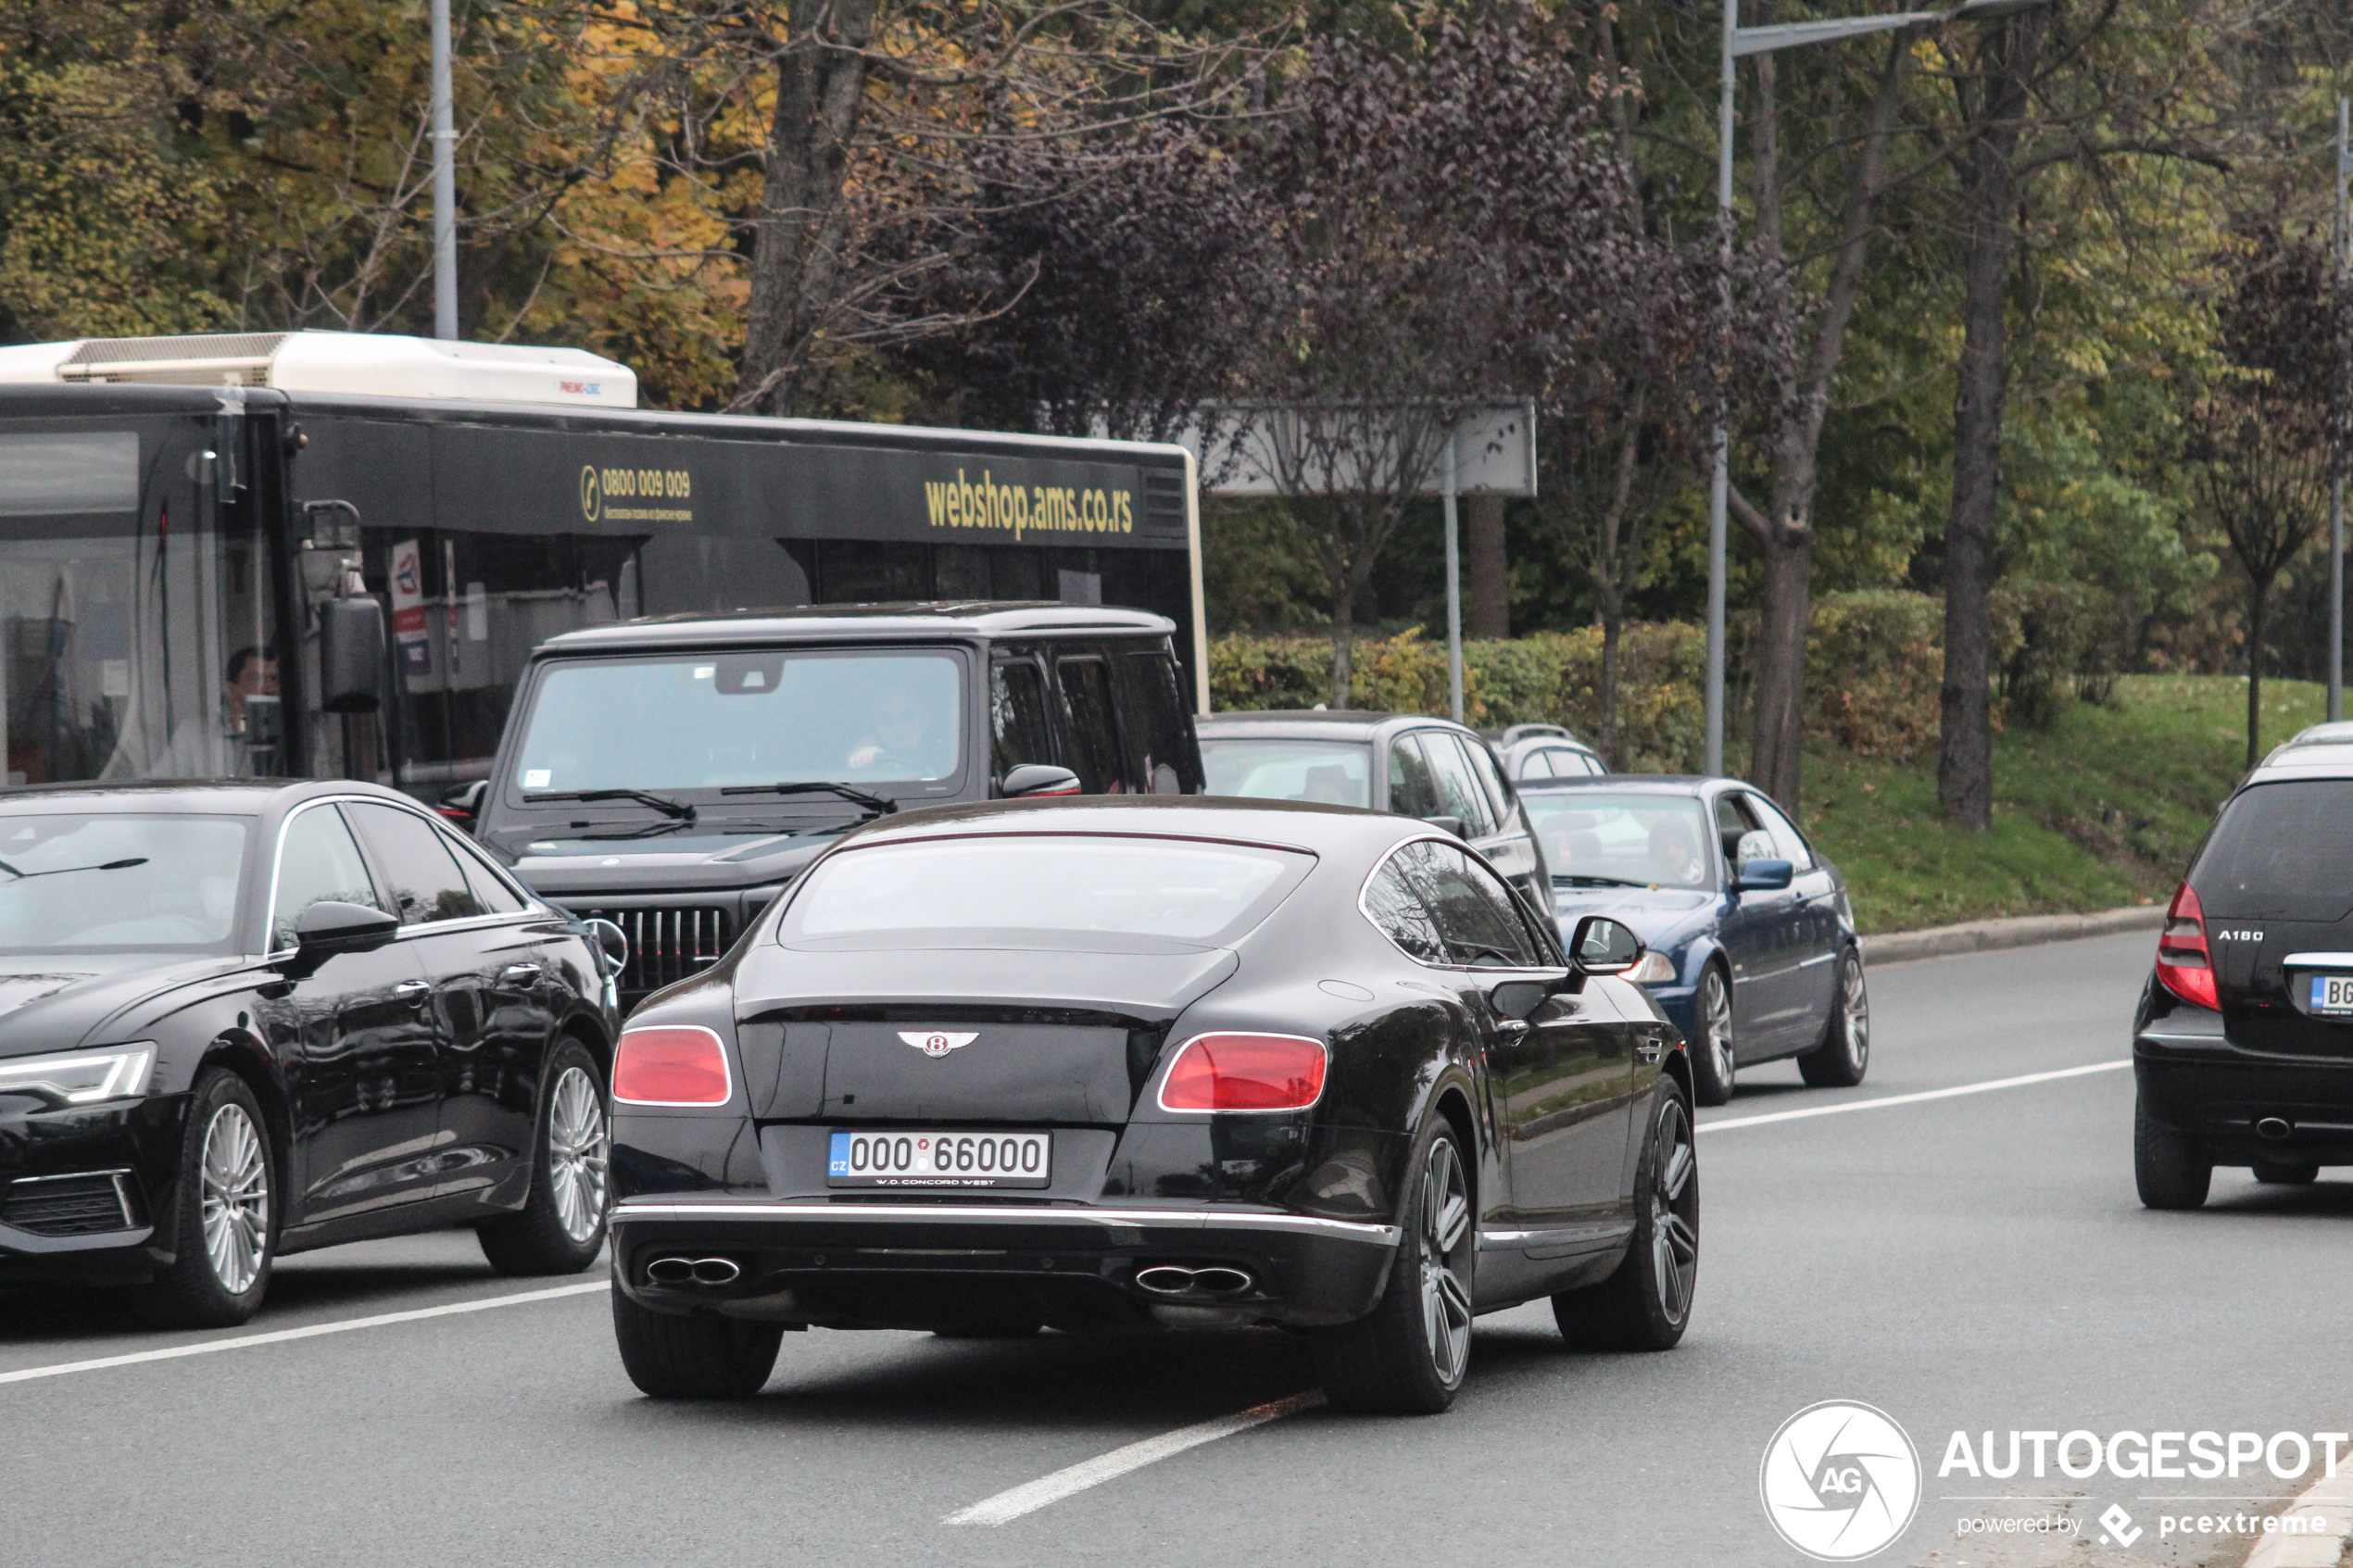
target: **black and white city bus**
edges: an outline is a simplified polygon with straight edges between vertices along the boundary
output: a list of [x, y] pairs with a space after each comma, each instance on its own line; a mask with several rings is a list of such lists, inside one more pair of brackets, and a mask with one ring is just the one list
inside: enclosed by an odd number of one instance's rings
[[105, 340], [0, 347], [0, 686], [8, 784], [270, 774], [371, 777], [428, 799], [486, 772], [529, 651], [559, 632], [642, 616], [897, 600], [1038, 600], [1133, 607], [1170, 616], [1195, 702], [1206, 706], [1196, 490], [1191, 458], [1180, 447], [895, 426], [640, 411], [627, 368], [580, 351], [317, 332]]

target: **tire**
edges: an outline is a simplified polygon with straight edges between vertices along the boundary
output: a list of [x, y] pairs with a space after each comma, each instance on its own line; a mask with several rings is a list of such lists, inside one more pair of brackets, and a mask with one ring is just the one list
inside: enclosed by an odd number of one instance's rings
[[1434, 1113], [1416, 1142], [1405, 1199], [1399, 1215], [1402, 1236], [1382, 1297], [1370, 1316], [1354, 1323], [1315, 1331], [1312, 1342], [1318, 1378], [1330, 1403], [1338, 1409], [1372, 1413], [1434, 1414], [1449, 1408], [1466, 1374], [1470, 1346], [1476, 1234], [1472, 1191], [1462, 1158], [1459, 1135], [1442, 1115]]
[[157, 1274], [140, 1300], [141, 1315], [159, 1326], [195, 1328], [233, 1326], [250, 1320], [266, 1294], [279, 1226], [278, 1174], [263, 1113], [251, 1087], [233, 1073], [216, 1068], [201, 1073], [194, 1085], [176, 1187], [176, 1256], [172, 1266]]
[[2316, 1181], [2320, 1168], [2317, 1162], [2281, 1162], [2257, 1160], [2253, 1164], [2252, 1173], [2256, 1182], [2268, 1185], [2306, 1185]]
[[538, 1112], [529, 1193], [522, 1210], [480, 1223], [476, 1231], [483, 1253], [497, 1272], [510, 1275], [545, 1275], [583, 1273], [603, 1249], [610, 1202], [608, 1115], [601, 1078], [594, 1059], [579, 1042], [566, 1038], [557, 1048]]
[[709, 1314], [677, 1315], [654, 1311], [632, 1300], [616, 1285], [611, 1294], [616, 1343], [628, 1376], [640, 1391], [654, 1399], [738, 1399], [757, 1396], [772, 1374], [785, 1331], [781, 1323], [750, 1322]]
[[1853, 1087], [1862, 1083], [1868, 1070], [1869, 1054], [1869, 1010], [1862, 963], [1857, 952], [1850, 947], [1840, 955], [1838, 987], [1822, 1045], [1797, 1059], [1802, 1077], [1808, 1085], [1819, 1087]]
[[1637, 1226], [1624, 1260], [1606, 1282], [1552, 1297], [1554, 1315], [1565, 1343], [1574, 1348], [1663, 1352], [1680, 1342], [1689, 1323], [1698, 1265], [1699, 1185], [1693, 1124], [1680, 1085], [1669, 1078], [1654, 1109], [1637, 1180]]
[[2138, 1196], [2146, 1208], [2164, 1210], [2196, 1210], [2207, 1201], [2214, 1165], [2196, 1140], [2190, 1135], [2163, 1127], [2153, 1120], [2136, 1095], [2134, 1127], [2134, 1168]]
[[1695, 1101], [1702, 1106], [1722, 1106], [1733, 1098], [1737, 1070], [1734, 1057], [1729, 985], [1721, 968], [1712, 962], [1705, 969], [1693, 998], [1694, 1039], [1691, 1042]]

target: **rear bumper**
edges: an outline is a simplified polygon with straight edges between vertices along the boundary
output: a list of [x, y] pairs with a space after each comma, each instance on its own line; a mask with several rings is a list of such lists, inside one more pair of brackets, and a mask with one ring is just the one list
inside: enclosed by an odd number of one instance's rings
[[[623, 1201], [611, 1213], [615, 1282], [629, 1297], [650, 1308], [844, 1327], [938, 1328], [1037, 1322], [1067, 1328], [1202, 1325], [1254, 1321], [1315, 1325], [1350, 1322], [1369, 1312], [1379, 1298], [1400, 1239], [1397, 1227], [1237, 1208], [1164, 1209], [962, 1203], [797, 1202], [660, 1199]], [[1240, 1289], [1154, 1291], [1137, 1282], [1139, 1272], [1159, 1265], [1240, 1269], [1251, 1282]], [[680, 1256], [728, 1258], [741, 1276], [720, 1286], [659, 1285], [647, 1273], [657, 1259]]]
[[2353, 1060], [2266, 1056], [2233, 1046], [2211, 1015], [2177, 1015], [2153, 1022], [2135, 1037], [2133, 1058], [2137, 1089], [2143, 1111], [2162, 1126], [2196, 1136], [2216, 1164], [2243, 1167], [2258, 1160], [2353, 1165]]

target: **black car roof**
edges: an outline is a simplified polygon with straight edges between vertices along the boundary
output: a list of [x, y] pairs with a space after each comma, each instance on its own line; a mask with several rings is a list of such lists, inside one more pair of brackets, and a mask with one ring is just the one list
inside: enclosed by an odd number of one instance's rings
[[655, 617], [563, 633], [542, 645], [541, 653], [566, 654], [726, 645], [784, 646], [833, 641], [876, 641], [947, 635], [988, 638], [1018, 635], [1096, 633], [1166, 636], [1177, 630], [1171, 619], [1146, 611], [1041, 601], [910, 601]]
[[268, 778], [241, 778], [212, 780], [149, 780], [115, 783], [89, 781], [0, 788], [0, 815], [69, 809], [76, 811], [220, 815], [262, 815], [277, 803], [322, 795], [366, 795], [417, 808], [415, 798], [381, 785], [347, 780], [293, 780]]
[[1140, 796], [1065, 797], [976, 802], [904, 811], [862, 826], [845, 845], [1001, 834], [1145, 835], [1261, 845], [1325, 853], [1375, 854], [1404, 839], [1439, 836], [1418, 821], [1357, 808], [1312, 803], [1213, 797]]

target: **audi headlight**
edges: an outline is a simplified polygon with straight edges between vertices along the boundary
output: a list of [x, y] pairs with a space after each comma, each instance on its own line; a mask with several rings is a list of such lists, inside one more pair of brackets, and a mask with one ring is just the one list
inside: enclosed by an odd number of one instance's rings
[[23, 1094], [40, 1097], [57, 1105], [85, 1105], [145, 1095], [156, 1059], [153, 1044], [143, 1042], [96, 1049], [0, 1060], [0, 1094]]

